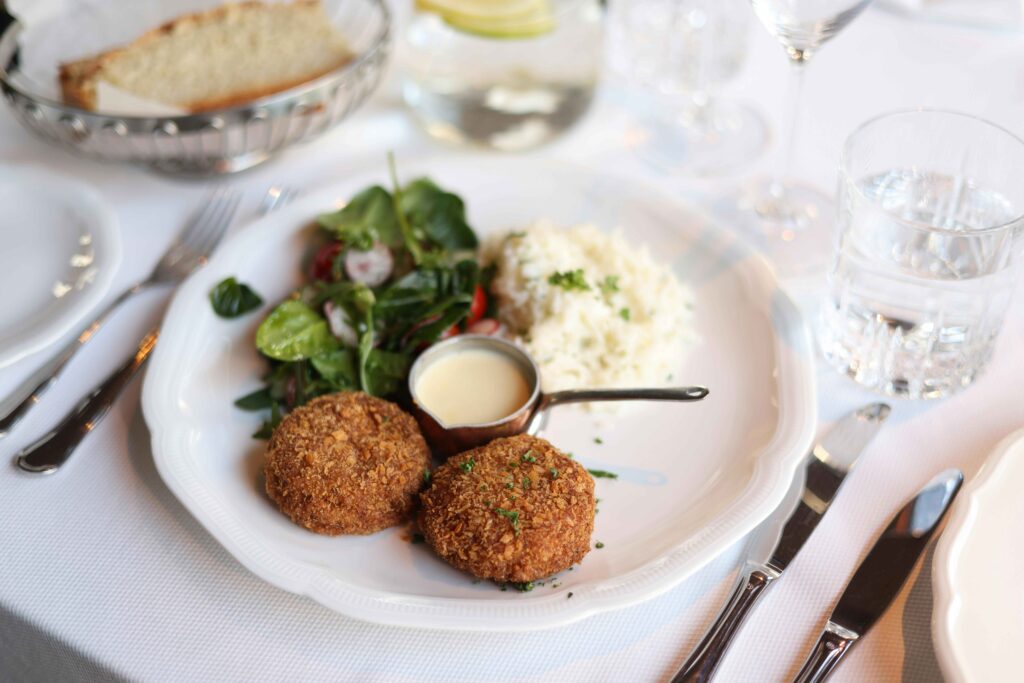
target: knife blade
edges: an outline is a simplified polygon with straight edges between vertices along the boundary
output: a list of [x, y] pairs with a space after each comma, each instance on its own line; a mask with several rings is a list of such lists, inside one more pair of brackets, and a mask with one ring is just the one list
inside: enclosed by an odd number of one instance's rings
[[803, 473], [804, 483], [799, 502], [777, 537], [762, 539], [760, 551], [753, 552], [743, 567], [734, 593], [711, 627], [674, 677], [671, 683], [694, 683], [708, 681], [713, 677], [733, 638], [754, 605], [772, 583], [779, 578], [806, 542], [835, 498], [847, 474], [889, 414], [891, 408], [883, 403], [872, 403], [843, 417], [825, 434], [808, 455]]
[[794, 683], [816, 683], [825, 680], [860, 637], [864, 636], [887, 609], [907, 581], [916, 563], [961, 487], [963, 476], [959, 470], [951, 469], [938, 474], [908, 503], [893, 518], [855, 572], [830, 617], [822, 634]]

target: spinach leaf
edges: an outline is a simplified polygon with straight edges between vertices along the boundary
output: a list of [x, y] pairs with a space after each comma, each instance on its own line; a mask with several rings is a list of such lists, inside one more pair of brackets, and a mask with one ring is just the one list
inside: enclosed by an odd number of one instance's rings
[[411, 358], [405, 354], [383, 351], [379, 349], [371, 349], [366, 358], [363, 390], [374, 396], [385, 396], [397, 393], [400, 389], [407, 375], [411, 362]]
[[256, 309], [263, 303], [263, 299], [247, 285], [239, 282], [233, 276], [223, 280], [212, 289], [209, 296], [213, 309], [218, 316], [226, 318], [232, 318], [237, 317]]
[[401, 190], [400, 208], [408, 218], [414, 232], [420, 231], [432, 242], [443, 249], [453, 251], [475, 249], [478, 243], [475, 233], [466, 221], [464, 204], [461, 198], [454, 194], [444, 191], [427, 178], [421, 178], [410, 183]]
[[256, 345], [259, 351], [270, 358], [287, 361], [296, 361], [310, 358], [324, 354], [339, 346], [339, 342], [331, 335], [326, 320], [309, 306], [297, 300], [287, 300], [274, 309], [259, 327], [256, 334]]
[[313, 367], [331, 386], [334, 391], [358, 388], [358, 375], [356, 365], [356, 359], [354, 351], [350, 349], [338, 348], [321, 355], [313, 357], [310, 361]]
[[372, 186], [353, 197], [346, 206], [336, 212], [319, 216], [317, 223], [333, 233], [348, 246], [364, 251], [369, 250], [377, 240], [391, 247], [397, 247], [403, 245], [403, 239], [391, 194], [381, 186]]

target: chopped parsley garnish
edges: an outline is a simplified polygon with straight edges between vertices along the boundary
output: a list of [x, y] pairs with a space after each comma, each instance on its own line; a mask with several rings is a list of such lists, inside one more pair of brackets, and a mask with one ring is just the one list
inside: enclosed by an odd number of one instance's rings
[[621, 318], [625, 321], [630, 321], [631, 317], [631, 312], [629, 308], [621, 308], [618, 313]]
[[572, 598], [574, 594], [573, 592], [569, 592], [567, 595], [567, 599], [571, 599]]
[[595, 543], [595, 548], [597, 549], [601, 549], [604, 547], [604, 543], [599, 541]]
[[575, 290], [584, 291], [590, 290], [590, 286], [587, 283], [582, 269], [576, 269], [570, 271], [556, 272], [549, 276], [548, 281], [551, 284], [560, 287], [569, 291]]
[[505, 488], [510, 490], [513, 489], [514, 489], [514, 483], [510, 481], [505, 484]]
[[534, 589], [535, 585], [534, 582], [523, 582], [521, 583], [512, 583], [511, 585], [517, 590], [521, 592], [528, 592]]
[[532, 449], [527, 451], [521, 457], [521, 462], [537, 463], [537, 459], [532, 454]]
[[599, 445], [604, 443], [602, 438], [600, 437], [594, 437], [594, 443]]
[[549, 469], [549, 473], [550, 471], [553, 480], [554, 480], [558, 479], [559, 475], [560, 474], [558, 469], [553, 467], [552, 467], [550, 468]]
[[524, 490], [528, 490], [530, 487], [532, 482], [531, 481], [529, 477], [524, 476], [522, 480], [522, 486]]
[[595, 469], [587, 469], [588, 473], [595, 478], [602, 478], [617, 479], [618, 475], [615, 473], [603, 470]]
[[411, 538], [411, 543], [416, 544], [420, 544], [425, 542], [425, 538], [423, 534], [419, 533], [414, 533]]
[[519, 519], [519, 512], [498, 507], [493, 510], [498, 514], [509, 519], [516, 536], [518, 536], [520, 532]]
[[599, 285], [599, 287], [602, 292], [606, 294], [614, 293], [619, 291], [618, 280], [619, 282], [619, 276], [615, 275], [608, 275]]
[[423, 480], [426, 485], [429, 485], [431, 480], [431, 471], [428, 469], [424, 469], [423, 472]]
[[475, 461], [473, 457], [471, 457], [459, 465], [461, 470], [465, 473], [470, 473], [473, 469], [475, 465]]

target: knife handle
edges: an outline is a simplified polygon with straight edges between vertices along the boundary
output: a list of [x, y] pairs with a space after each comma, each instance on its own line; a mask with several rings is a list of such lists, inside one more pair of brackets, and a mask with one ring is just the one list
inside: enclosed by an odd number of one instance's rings
[[780, 576], [779, 572], [763, 565], [748, 562], [745, 566], [732, 597], [685, 663], [672, 679], [672, 683], [702, 683], [710, 681], [731, 643], [732, 639], [763, 592]]
[[17, 454], [16, 463], [24, 471], [40, 474], [53, 474], [64, 464], [81, 442], [101, 421], [122, 391], [136, 373], [144, 364], [155, 345], [158, 331], [152, 330], [141, 341], [137, 350], [129, 360], [116, 370], [82, 400], [53, 430]]
[[857, 634], [829, 621], [807, 660], [793, 683], [819, 683], [826, 680], [840, 660], [858, 639]]

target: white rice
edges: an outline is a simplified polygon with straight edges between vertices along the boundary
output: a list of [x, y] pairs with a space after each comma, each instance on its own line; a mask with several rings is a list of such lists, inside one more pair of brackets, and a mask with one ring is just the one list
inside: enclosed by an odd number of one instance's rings
[[[543, 391], [577, 388], [663, 386], [672, 383], [672, 375], [679, 370], [692, 339], [692, 292], [678, 281], [670, 268], [653, 260], [646, 248], [630, 245], [620, 233], [608, 234], [589, 224], [563, 228], [542, 219], [522, 230], [492, 237], [483, 246], [483, 262], [496, 264], [496, 271], [491, 290], [497, 300], [502, 321], [534, 357], [541, 370]], [[588, 290], [567, 289], [549, 282], [551, 275], [581, 269]], [[617, 278], [617, 292], [600, 286], [608, 277]]]

